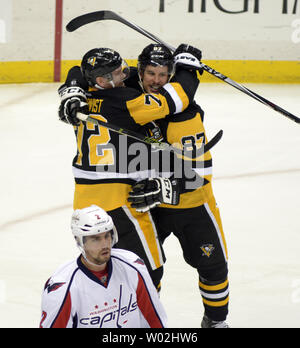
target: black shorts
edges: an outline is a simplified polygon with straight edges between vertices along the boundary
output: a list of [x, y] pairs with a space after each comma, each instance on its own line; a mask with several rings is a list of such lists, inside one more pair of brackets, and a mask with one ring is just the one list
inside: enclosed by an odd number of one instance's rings
[[166, 238], [172, 233], [177, 237], [181, 245], [185, 261], [190, 265], [198, 270], [217, 267], [219, 265], [223, 265], [227, 263], [227, 248], [225, 239], [219, 210], [217, 206], [214, 197], [211, 200], [200, 206], [194, 208], [184, 209], [157, 208], [152, 211], [152, 215], [155, 221], [159, 237], [163, 243]]
[[143, 259], [149, 271], [150, 272], [159, 268], [165, 263], [165, 257], [160, 240], [158, 237], [157, 230], [150, 212], [143, 213], [139, 213], [130, 207], [125, 205], [121, 207], [107, 212], [112, 218], [118, 233], [119, 242], [114, 247], [128, 250], [133, 252]]

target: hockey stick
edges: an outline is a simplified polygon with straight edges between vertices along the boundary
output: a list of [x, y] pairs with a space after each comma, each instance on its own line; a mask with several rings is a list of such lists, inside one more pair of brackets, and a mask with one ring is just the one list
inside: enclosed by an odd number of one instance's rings
[[160, 150], [167, 150], [176, 152], [177, 154], [185, 156], [190, 158], [194, 158], [200, 156], [209, 151], [212, 147], [216, 145], [222, 137], [223, 133], [223, 130], [221, 130], [207, 143], [200, 148], [196, 150], [196, 152], [191, 151], [187, 150], [182, 150], [171, 145], [167, 143], [159, 141], [150, 137], [144, 136], [131, 130], [121, 128], [111, 123], [105, 122], [81, 113], [77, 113], [77, 117], [81, 120], [105, 127], [112, 131], [117, 133], [123, 135], [130, 137], [138, 141], [146, 144], [151, 146], [155, 149]]
[[142, 134], [134, 132], [134, 131], [122, 128], [108, 122], [105, 122], [82, 113], [77, 113], [76, 117], [83, 121], [90, 122], [94, 124], [102, 126], [109, 129], [110, 130], [119, 134], [127, 136], [151, 146], [156, 149], [161, 150], [165, 150], [170, 148], [170, 144], [163, 142], [159, 142], [159, 141], [155, 139], [150, 137], [144, 136]]
[[[114, 20], [122, 23], [137, 31], [143, 35], [156, 42], [164, 45], [170, 49], [172, 52], [176, 51], [174, 47], [166, 43], [154, 35], [150, 33], [144, 29], [128, 21], [114, 12], [112, 11], [105, 10], [103, 11], [98, 11], [89, 13], [76, 17], [69, 22], [66, 27], [67, 31], [71, 32], [86, 24], [102, 20]], [[300, 123], [300, 118], [294, 115], [249, 89], [210, 67], [200, 62], [200, 68], [211, 74], [221, 80], [234, 87], [244, 93], [260, 102], [265, 105], [270, 107], [284, 116], [296, 122], [296, 123]]]

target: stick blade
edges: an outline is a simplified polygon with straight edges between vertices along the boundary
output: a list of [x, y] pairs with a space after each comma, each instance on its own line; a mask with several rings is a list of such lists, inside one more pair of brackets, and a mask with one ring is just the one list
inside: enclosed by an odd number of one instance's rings
[[82, 26], [86, 25], [86, 24], [101, 20], [110, 19], [111, 19], [111, 11], [103, 10], [105, 11], [98, 11], [89, 13], [76, 17], [69, 22], [66, 26], [66, 30], [70, 32], [74, 31]]

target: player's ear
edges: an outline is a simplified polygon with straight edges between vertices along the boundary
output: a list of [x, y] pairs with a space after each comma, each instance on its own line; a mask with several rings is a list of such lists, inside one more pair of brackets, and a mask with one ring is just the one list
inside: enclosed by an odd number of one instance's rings
[[101, 87], [105, 88], [107, 83], [107, 79], [104, 77], [98, 76], [96, 79], [97, 86], [98, 85]]

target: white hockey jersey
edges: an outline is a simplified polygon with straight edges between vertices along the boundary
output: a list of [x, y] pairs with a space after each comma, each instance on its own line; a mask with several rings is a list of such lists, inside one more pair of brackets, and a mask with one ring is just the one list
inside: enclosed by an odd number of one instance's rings
[[40, 327], [47, 328], [166, 328], [167, 317], [143, 261], [134, 253], [124, 250], [112, 248], [111, 258], [108, 264], [108, 270], [107, 287], [81, 262], [81, 258], [67, 263], [60, 267], [46, 283], [42, 297], [42, 315]]

